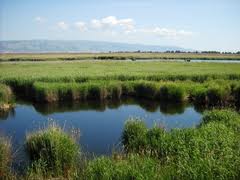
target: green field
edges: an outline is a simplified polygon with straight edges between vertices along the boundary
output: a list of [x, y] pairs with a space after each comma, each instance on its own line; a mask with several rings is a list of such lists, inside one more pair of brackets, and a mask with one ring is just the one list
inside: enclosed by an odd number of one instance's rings
[[104, 59], [125, 60], [130, 59], [134, 60], [141, 59], [190, 59], [214, 60], [240, 60], [240, 54], [234, 54], [202, 53], [142, 53], [138, 52], [134, 53], [128, 52], [130, 53], [50, 53], [34, 54], [30, 53], [14, 54], [9, 53], [4, 54], [0, 54], [0, 61], [31, 61], [58, 60], [81, 60]]
[[201, 76], [208, 75], [223, 76], [231, 74], [240, 75], [240, 64], [234, 63], [229, 64], [223, 63], [194, 63], [172, 62], [135, 62], [113, 61], [91, 61], [74, 62], [41, 62], [33, 63], [35, 62], [7, 63], [0, 63], [0, 79], [9, 78], [20, 78], [39, 79], [43, 78], [48, 79], [53, 79], [64, 78], [68, 79], [80, 77], [94, 78], [103, 77], [109, 77], [113, 78], [117, 76], [132, 77], [138, 78], [152, 76], [165, 77], [169, 75], [172, 76], [176, 76], [180, 75], [185, 76]]
[[[44, 102], [51, 106], [52, 102], [61, 102], [74, 101], [86, 102], [90, 100], [103, 101], [107, 99], [115, 99], [120, 100], [123, 96], [167, 102], [180, 103], [191, 102], [207, 107], [224, 109], [205, 112], [201, 123], [197, 128], [179, 129], [174, 129], [169, 132], [157, 126], [149, 128], [140, 120], [132, 119], [125, 124], [121, 140], [124, 152], [120, 153], [114, 153], [110, 156], [96, 157], [92, 159], [88, 159], [81, 153], [81, 149], [77, 143], [74, 134], [69, 134], [57, 126], [50, 126], [45, 129], [26, 135], [26, 143], [24, 147], [30, 158], [29, 165], [21, 179], [49, 179], [53, 178], [80, 179], [185, 179], [239, 179], [240, 157], [239, 139], [240, 135], [240, 116], [238, 112], [225, 109], [240, 107], [240, 63], [210, 63], [168, 62], [152, 61], [146, 62], [124, 61], [47, 61], [45, 62], [0, 62], [0, 102], [5, 103], [12, 102], [13, 94], [26, 97], [35, 103]], [[11, 170], [11, 153], [9, 148], [11, 143], [0, 137], [0, 150], [1, 154], [6, 154], [4, 157], [0, 155], [0, 173], [8, 179], [17, 177]]]

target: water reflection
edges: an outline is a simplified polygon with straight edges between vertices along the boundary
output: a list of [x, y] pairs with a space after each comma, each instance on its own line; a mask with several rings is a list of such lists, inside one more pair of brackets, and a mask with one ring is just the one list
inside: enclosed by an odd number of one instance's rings
[[5, 120], [9, 117], [14, 117], [15, 115], [15, 109], [13, 108], [10, 109], [5, 111], [0, 111], [0, 120]]
[[33, 104], [33, 105], [37, 112], [39, 112], [44, 115], [47, 115], [55, 113], [73, 112], [78, 111], [82, 111], [93, 110], [98, 112], [102, 112], [106, 110], [107, 109], [116, 109], [122, 106], [134, 105], [138, 105], [139, 106], [143, 109], [148, 112], [155, 112], [159, 111], [163, 113], [164, 114], [174, 115], [175, 114], [179, 114], [183, 113], [185, 108], [191, 106], [191, 104], [185, 103], [174, 103], [144, 100], [142, 99], [129, 98], [125, 98], [120, 100], [102, 101], [97, 101], [75, 102], [63, 102], [47, 104]]
[[94, 153], [98, 155], [111, 153], [114, 146], [119, 143], [124, 125], [125, 121], [131, 117], [139, 117], [144, 120], [148, 127], [152, 127], [155, 123], [160, 124], [167, 130], [174, 128], [183, 128], [196, 127], [201, 121], [201, 114], [191, 104], [183, 103], [175, 104], [163, 102], [136, 99], [132, 98], [126, 98], [119, 101], [106, 101], [102, 102], [90, 101], [79, 103], [66, 103], [44, 104], [31, 104], [31, 102], [26, 102], [18, 101], [14, 110], [7, 113], [1, 114], [1, 119], [5, 119], [0, 122], [0, 131], [9, 136], [12, 137], [14, 148], [19, 148], [25, 141], [26, 133], [34, 131], [44, 126], [48, 123], [48, 119], [54, 119], [58, 124], [66, 129], [69, 129], [73, 127], [80, 129], [81, 136], [80, 139], [81, 149], [86, 152]]

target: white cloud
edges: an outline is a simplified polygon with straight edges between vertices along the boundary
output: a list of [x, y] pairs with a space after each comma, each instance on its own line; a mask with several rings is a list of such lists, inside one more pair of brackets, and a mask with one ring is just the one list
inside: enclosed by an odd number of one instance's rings
[[81, 31], [87, 31], [88, 29], [85, 22], [82, 22], [80, 21], [75, 23], [75, 27], [77, 28]]
[[36, 18], [35, 16], [34, 21], [38, 23], [43, 23], [47, 20], [45, 18], [39, 16], [37, 17]]
[[172, 29], [156, 27], [154, 28], [147, 28], [139, 29], [136, 31], [150, 34], [153, 34], [161, 37], [172, 38], [178, 38], [186, 36], [190, 36], [194, 34], [193, 33], [189, 31], [181, 30]]
[[[170, 28], [166, 28], [158, 26], [154, 27], [139, 27], [135, 26], [135, 22], [134, 20], [130, 18], [118, 19], [117, 17], [113, 16], [108, 16], [101, 19], [92, 19], [92, 20], [88, 22], [78, 21], [73, 24], [74, 27], [82, 32], [86, 32], [89, 31], [93, 33], [97, 32], [100, 33], [106, 33], [109, 35], [115, 36], [119, 36], [121, 34], [136, 37], [140, 36], [151, 37], [155, 36], [159, 38], [178, 39], [184, 37], [192, 36], [194, 32], [178, 29]], [[62, 30], [66, 30], [70, 27], [66, 22], [62, 21], [57, 23], [58, 27], [62, 29]], [[38, 18], [39, 21], [42, 18]]]
[[101, 29], [120, 28], [123, 28], [125, 30], [130, 30], [134, 29], [134, 20], [130, 18], [124, 19], [118, 19], [114, 16], [110, 16], [100, 19], [93, 19], [91, 22], [91, 24], [92, 28]]
[[59, 22], [58, 21], [57, 25], [60, 29], [65, 30], [67, 30], [69, 27], [69, 25], [63, 21]]

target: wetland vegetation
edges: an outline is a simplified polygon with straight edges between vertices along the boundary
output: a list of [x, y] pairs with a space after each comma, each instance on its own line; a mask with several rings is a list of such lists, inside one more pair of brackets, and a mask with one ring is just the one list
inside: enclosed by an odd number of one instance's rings
[[191, 59], [210, 60], [240, 60], [240, 54], [238, 53], [230, 53], [208, 52], [117, 52], [119, 53], [114, 52], [112, 53], [40, 53], [36, 54], [22, 53], [16, 54], [18, 53], [5, 53], [1, 54], [0, 61], [4, 61], [2, 62], [9, 61], [62, 61], [85, 60], [145, 60], [157, 59], [168, 60], [180, 59], [185, 60]]
[[[199, 105], [205, 108], [210, 107], [214, 110], [205, 111], [200, 124], [194, 127], [166, 129], [157, 123], [150, 127], [140, 118], [133, 118], [125, 122], [121, 136], [122, 152], [117, 151], [108, 156], [99, 156], [92, 158], [87, 158], [77, 140], [79, 132], [74, 129], [69, 131], [52, 124], [41, 129], [27, 134], [23, 147], [28, 155], [29, 161], [23, 173], [18, 176], [24, 179], [44, 179], [56, 178], [79, 179], [209, 179], [240, 179], [240, 149], [239, 145], [240, 131], [240, 114], [234, 110], [238, 110], [240, 102], [240, 64], [205, 63], [169, 62], [139, 62], [117, 61], [101, 61], [55, 62], [26, 62], [0, 63], [0, 103], [5, 104], [13, 104], [15, 97], [20, 97], [34, 104], [46, 104], [50, 107], [62, 105], [72, 102], [87, 102], [96, 101], [102, 103], [109, 101], [120, 101], [125, 98], [134, 98], [140, 100], [148, 100], [151, 105], [155, 102], [179, 104], [191, 103]], [[0, 138], [0, 175], [9, 179], [16, 178], [13, 171], [11, 145], [10, 140], [6, 138]], [[52, 108], [46, 112], [57, 111]], [[40, 111], [45, 111], [39, 107]]]

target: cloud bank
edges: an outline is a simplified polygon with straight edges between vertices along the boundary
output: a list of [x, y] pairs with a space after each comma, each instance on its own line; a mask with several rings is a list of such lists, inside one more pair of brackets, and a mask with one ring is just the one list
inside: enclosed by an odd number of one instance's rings
[[[70, 25], [64, 21], [61, 21], [57, 23], [57, 27], [62, 30], [66, 30], [70, 29], [70, 27], [83, 33], [84, 32], [107, 32], [111, 35], [121, 34], [130, 35], [138, 34], [147, 35], [154, 36], [162, 38], [178, 39], [179, 38], [192, 36], [193, 32], [182, 29], [168, 28], [163, 27], [159, 26], [149, 27], [139, 27], [132, 18], [125, 18], [121, 19], [114, 16], [108, 16], [98, 19], [94, 19], [87, 21], [89, 22], [79, 21], [75, 22]], [[45, 19], [40, 16], [35, 18], [35, 21], [40, 23], [45, 21]]]

